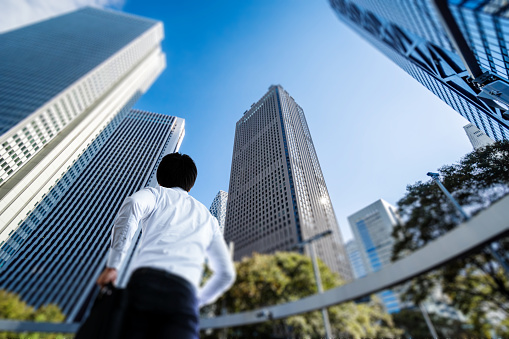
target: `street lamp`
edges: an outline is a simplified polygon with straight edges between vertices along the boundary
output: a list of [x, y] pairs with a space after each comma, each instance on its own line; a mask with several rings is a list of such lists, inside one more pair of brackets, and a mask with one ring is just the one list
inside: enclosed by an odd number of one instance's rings
[[[466, 222], [470, 217], [463, 209], [441, 182], [439, 178], [440, 175], [438, 173], [428, 172], [427, 175], [431, 177], [437, 184], [447, 197], [453, 204], [460, 213]], [[497, 249], [495, 247], [493, 242], [488, 249], [490, 253], [495, 259], [503, 269], [506, 276], [509, 280], [509, 266], [504, 258], [500, 256]]]
[[[292, 249], [299, 248], [303, 248], [307, 245], [309, 245], [309, 250], [312, 261], [314, 272], [318, 293], [323, 293], [323, 290], [321, 278], [317, 262], [316, 255], [313, 242], [326, 236], [332, 234], [332, 230], [327, 230], [327, 231], [317, 234], [310, 238], [295, 245]], [[325, 330], [327, 338], [333, 338], [330, 325], [327, 309], [325, 307], [321, 309], [322, 313]]]
[[453, 204], [465, 220], [469, 220], [469, 218], [470, 218], [459, 204], [441, 182], [439, 178], [440, 175], [438, 173], [428, 172], [427, 175], [431, 177], [436, 183], [447, 197]]

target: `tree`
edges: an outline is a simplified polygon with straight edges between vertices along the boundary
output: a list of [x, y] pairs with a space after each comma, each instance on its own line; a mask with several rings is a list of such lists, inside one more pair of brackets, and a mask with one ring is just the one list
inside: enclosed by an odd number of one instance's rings
[[[0, 319], [5, 319], [20, 320], [40, 322], [61, 322], [65, 320], [65, 317], [57, 305], [51, 304], [45, 305], [36, 310], [22, 301], [18, 295], [4, 290], [0, 290]], [[50, 339], [59, 339], [70, 338], [71, 336], [67, 335], [48, 333], [22, 333], [0, 332], [0, 339], [37, 339], [41, 338]]]
[[[234, 285], [229, 291], [204, 313], [219, 315], [224, 306], [228, 313], [235, 313], [298, 300], [303, 297], [317, 293], [312, 263], [309, 257], [293, 252], [278, 252], [273, 255], [255, 254], [250, 258], [244, 258], [241, 262], [236, 263], [237, 273], [237, 279]], [[384, 310], [379, 301], [375, 300], [367, 304], [356, 305], [352, 301], [328, 308], [330, 321], [334, 335], [340, 337], [395, 337], [402, 333], [393, 326], [392, 318]], [[324, 338], [325, 334], [321, 312], [317, 311], [286, 318], [268, 321], [258, 324], [228, 329], [228, 338], [258, 337], [263, 338], [271, 337], [276, 338], [299, 338], [320, 335]], [[331, 271], [323, 262], [319, 261], [319, 269], [321, 274], [324, 290], [339, 286], [343, 283], [339, 276]], [[217, 338], [217, 332], [208, 336]]]
[[[405, 335], [411, 338], [426, 338], [430, 336], [430, 333], [424, 318], [420, 310], [416, 309], [405, 309], [392, 315], [394, 322], [397, 326], [405, 331]], [[441, 317], [430, 312], [429, 317], [437, 333], [439, 338], [451, 338], [466, 339], [475, 337], [475, 333], [472, 331], [464, 324], [458, 320], [454, 319]]]
[[[429, 291], [439, 284], [443, 292], [450, 296], [457, 307], [470, 318], [478, 335], [488, 336], [487, 316], [497, 311], [509, 316], [509, 285], [502, 269], [494, 259], [489, 249], [485, 248], [473, 255], [465, 256], [430, 273], [414, 279], [407, 290], [406, 297], [417, 304], [425, 299]], [[503, 141], [467, 154], [459, 163], [439, 168], [443, 185], [447, 188], [463, 208], [472, 215], [476, 214], [509, 193], [509, 141]], [[398, 202], [402, 222], [394, 228], [393, 235], [396, 241], [393, 250], [393, 260], [396, 260], [418, 249], [456, 227], [462, 220], [457, 211], [433, 180], [408, 186], [406, 195]], [[502, 254], [509, 250], [509, 242], [507, 238], [499, 240], [496, 244]], [[502, 324], [498, 330], [501, 335], [509, 335], [508, 327]]]

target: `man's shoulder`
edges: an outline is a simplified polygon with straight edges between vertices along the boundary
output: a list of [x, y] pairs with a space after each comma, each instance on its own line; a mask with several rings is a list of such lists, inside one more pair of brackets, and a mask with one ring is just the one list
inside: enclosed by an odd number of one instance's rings
[[160, 191], [156, 188], [148, 186], [147, 186], [136, 192], [135, 194], [145, 195], [152, 195], [155, 197], [159, 196], [160, 195]]
[[189, 194], [189, 199], [190, 197], [193, 201], [197, 210], [203, 215], [204, 215], [208, 218], [209, 218], [212, 223], [217, 220], [210, 212], [209, 208], [207, 208], [204, 204], [194, 197], [190, 195]]
[[200, 201], [194, 197], [190, 195], [189, 194], [189, 198], [191, 198], [194, 202], [196, 206], [196, 207], [205, 212], [208, 214], [210, 214], [210, 212], [208, 208]]

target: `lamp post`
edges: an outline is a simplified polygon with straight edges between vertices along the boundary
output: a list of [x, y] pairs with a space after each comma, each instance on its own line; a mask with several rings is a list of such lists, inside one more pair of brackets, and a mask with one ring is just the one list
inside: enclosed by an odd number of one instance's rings
[[[462, 216], [465, 221], [470, 219], [470, 217], [463, 209], [441, 182], [439, 178], [440, 175], [438, 173], [428, 172], [427, 175], [431, 177], [437, 184], [444, 193], [453, 204]], [[495, 247], [493, 242], [488, 249], [490, 253], [495, 259], [503, 269], [506, 276], [509, 280], [509, 266], [505, 259], [500, 256], [497, 249]]]
[[[314, 272], [318, 293], [323, 293], [323, 290], [321, 278], [319, 270], [314, 246], [313, 241], [315, 241], [331, 234], [332, 234], [332, 230], [328, 230], [318, 234], [310, 238], [295, 245], [293, 248], [303, 248], [307, 245], [309, 245], [309, 250], [312, 261]], [[327, 308], [323, 307], [321, 310], [326, 334], [326, 338], [333, 338], [329, 319], [328, 314]]]

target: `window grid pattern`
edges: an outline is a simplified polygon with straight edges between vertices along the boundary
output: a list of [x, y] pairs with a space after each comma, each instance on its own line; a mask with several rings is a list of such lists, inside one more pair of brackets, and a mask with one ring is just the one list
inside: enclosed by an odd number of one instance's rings
[[[91, 107], [158, 45], [162, 37], [161, 27], [154, 21], [91, 8], [85, 8], [78, 11], [1, 35], [0, 42], [3, 47], [0, 53], [1, 92], [0, 97], [0, 135], [9, 132], [0, 138], [0, 185], [4, 182], [76, 117]], [[66, 36], [59, 35], [62, 25], [71, 25], [71, 29]], [[45, 55], [44, 61], [40, 59], [39, 55]]]
[[47, 193], [43, 195], [43, 198], [27, 216], [25, 220], [21, 220], [18, 229], [11, 231], [10, 237], [4, 242], [0, 242], [0, 268], [8, 261], [10, 257], [20, 247], [30, 234], [40, 223], [53, 207], [79, 176], [80, 174], [94, 157], [129, 112], [131, 108], [140, 96], [136, 94], [116, 116], [112, 120], [103, 130], [99, 132], [96, 138], [73, 163], [73, 165], [68, 167], [66, 172], [56, 182]]
[[252, 106], [237, 123], [235, 137], [225, 227], [225, 240], [235, 242], [235, 261], [250, 255], [254, 252], [271, 253], [280, 250], [294, 250], [295, 244], [327, 229], [333, 229], [334, 236], [317, 241], [315, 245], [318, 255], [330, 268], [339, 273], [347, 280], [351, 280], [351, 272], [338, 230], [337, 224], [302, 109], [281, 86], [271, 86], [263, 98]]
[[451, 10], [474, 53], [481, 67], [494, 73], [505, 79], [508, 79], [509, 60], [509, 56], [507, 48], [507, 43], [509, 40], [509, 19], [503, 17], [495, 16], [491, 13], [486, 13], [481, 9], [458, 6], [451, 6]]
[[366, 276], [367, 273], [359, 250], [355, 239], [347, 242], [345, 246], [346, 251], [351, 265], [353, 274], [355, 279], [357, 279]]
[[[256, 104], [237, 122], [236, 129], [225, 225], [225, 240], [235, 242], [235, 259], [237, 260], [255, 251], [268, 253], [277, 249], [290, 249], [297, 239], [295, 211], [290, 192], [290, 186], [288, 172], [284, 158], [284, 145], [280, 137], [281, 133], [279, 119], [277, 98], [274, 91], [267, 94]], [[244, 206], [251, 206], [247, 210]]]
[[476, 150], [481, 149], [485, 147], [494, 143], [494, 141], [490, 138], [483, 132], [479, 130], [476, 126], [470, 123], [463, 127], [471, 143], [473, 148]]
[[[509, 123], [501, 118], [499, 113], [494, 113], [474, 100], [475, 94], [463, 79], [466, 75], [465, 71], [445, 77], [440, 77], [424, 69], [407, 55], [400, 52], [388, 43], [387, 36], [392, 29], [403, 31], [408, 30], [407, 35], [411, 36], [409, 32], [418, 36], [412, 36], [416, 44], [426, 44], [433, 48], [444, 48], [442, 52], [450, 55], [452, 49], [446, 40], [434, 38], [418, 25], [425, 26], [438, 32], [442, 30], [440, 25], [436, 26], [437, 19], [428, 0], [401, 1], [347, 0], [330, 0], [331, 5], [340, 19], [347, 24], [386, 55], [414, 78], [494, 140], [500, 140], [509, 138]], [[509, 67], [506, 48], [506, 24], [509, 28], [509, 21], [508, 17], [494, 16], [497, 10], [502, 10], [501, 6], [488, 10], [489, 6], [478, 1], [455, 1], [450, 1], [450, 7], [466, 37], [472, 45], [475, 53], [482, 67], [506, 78]], [[375, 20], [379, 23], [383, 33], [370, 31], [369, 23]], [[504, 66], [499, 62], [504, 59]], [[456, 55], [452, 55], [456, 59], [460, 58]], [[427, 23], [418, 23], [422, 20]], [[388, 27], [395, 24], [399, 26]]]
[[[395, 207], [382, 200], [379, 200], [374, 203], [349, 216], [348, 220], [353, 233], [357, 249], [367, 274], [379, 271], [385, 266], [391, 264], [391, 258], [394, 241], [391, 236], [393, 228], [396, 223], [396, 211]], [[385, 290], [378, 294], [382, 300], [388, 312], [398, 312], [401, 306], [399, 298], [392, 290]]]
[[228, 193], [220, 190], [212, 202], [209, 210], [212, 215], [218, 220], [219, 228], [224, 235], [224, 228], [226, 216]]
[[345, 2], [349, 6], [356, 7], [359, 12], [363, 10], [369, 11], [377, 17], [383, 18], [400, 27], [419, 36], [436, 45], [448, 50], [453, 51], [452, 45], [444, 31], [438, 18], [435, 14], [430, 0], [364, 0], [342, 1], [330, 0], [331, 4], [338, 2]]
[[79, 311], [84, 305], [93, 289], [94, 281], [104, 264], [113, 220], [124, 198], [145, 186], [157, 163], [153, 160], [159, 159], [175, 122], [175, 117], [133, 110], [111, 131], [105, 129], [96, 141], [106, 138], [103, 143], [98, 142], [90, 148], [98, 148], [98, 152], [85, 152], [62, 180], [68, 179], [71, 184], [64, 186], [56, 185], [55, 189], [62, 191], [54, 195], [52, 190], [47, 196], [48, 200], [38, 206], [46, 205], [45, 209], [40, 211], [29, 226], [22, 225], [15, 234], [29, 233], [20, 246], [2, 266], [0, 274], [0, 287], [20, 294], [21, 298], [29, 304], [39, 307], [49, 302], [58, 304], [71, 321], [80, 316]]

